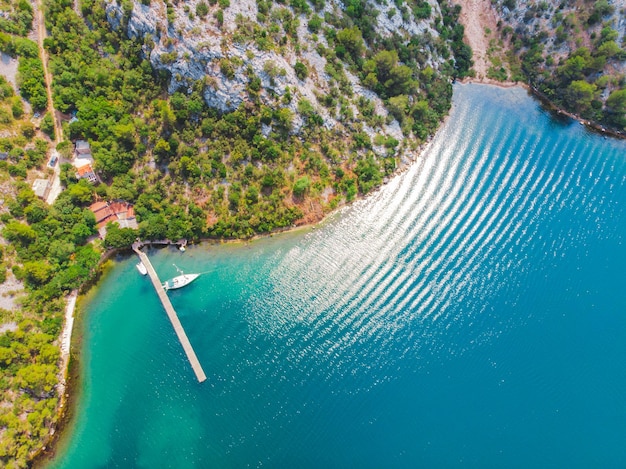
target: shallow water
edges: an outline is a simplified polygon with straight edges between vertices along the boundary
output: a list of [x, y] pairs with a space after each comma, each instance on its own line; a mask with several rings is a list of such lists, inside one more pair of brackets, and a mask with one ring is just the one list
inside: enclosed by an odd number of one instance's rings
[[172, 262], [189, 272], [204, 272], [192, 285], [169, 294], [209, 379], [198, 384], [150, 283], [135, 271], [136, 258], [121, 260], [85, 306], [82, 397], [68, 438], [52, 468], [116, 467], [303, 467], [625, 467], [626, 461], [626, 297], [624, 290], [626, 258], [626, 144], [591, 134], [575, 122], [554, 120], [522, 90], [460, 84], [455, 89], [453, 113], [417, 164], [372, 195], [337, 214], [315, 230], [276, 236], [248, 244], [192, 247], [183, 254], [173, 250], [152, 250], [149, 255], [163, 280], [176, 274]]

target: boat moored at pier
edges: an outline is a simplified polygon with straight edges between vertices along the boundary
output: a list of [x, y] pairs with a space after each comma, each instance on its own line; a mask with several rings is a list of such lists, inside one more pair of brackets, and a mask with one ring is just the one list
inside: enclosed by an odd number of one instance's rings
[[181, 288], [189, 284], [201, 275], [199, 274], [183, 274], [168, 280], [164, 282], [163, 286], [166, 291], [169, 290]]
[[148, 272], [145, 266], [142, 262], [140, 262], [136, 264], [136, 267], [140, 274], [144, 276], [147, 275]]
[[184, 274], [184, 272], [175, 265], [174, 266], [180, 274], [174, 278], [170, 279], [163, 283], [163, 287], [166, 291], [181, 288], [189, 284], [201, 275], [199, 274]]

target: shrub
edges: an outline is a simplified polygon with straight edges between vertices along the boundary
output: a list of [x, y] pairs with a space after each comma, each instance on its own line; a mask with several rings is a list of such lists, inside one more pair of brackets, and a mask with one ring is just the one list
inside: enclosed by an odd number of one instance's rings
[[54, 124], [53, 119], [50, 113], [46, 113], [44, 117], [41, 122], [41, 130], [47, 135], [51, 138], [54, 138]]
[[202, 18], [206, 17], [209, 11], [209, 8], [207, 4], [203, 1], [197, 4], [196, 9], [196, 15]]
[[222, 8], [215, 13], [215, 17], [219, 27], [223, 26], [224, 20], [224, 14]]
[[12, 101], [11, 108], [13, 116], [16, 119], [20, 119], [24, 114], [24, 109], [22, 101], [20, 97], [16, 96], [12, 98]]
[[226, 58], [224, 58], [220, 60], [220, 69], [221, 73], [225, 75], [230, 80], [234, 79], [235, 75], [235, 70], [230, 60]]
[[306, 66], [301, 62], [296, 62], [294, 69], [295, 72], [297, 77], [301, 80], [305, 80], [307, 78], [308, 74], [308, 70]]
[[294, 196], [298, 197], [302, 197], [306, 192], [309, 188], [311, 183], [308, 177], [304, 176], [297, 180], [293, 187], [293, 192]]
[[317, 15], [313, 15], [311, 19], [309, 20], [308, 24], [308, 28], [310, 32], [315, 34], [319, 32], [321, 28], [322, 23], [322, 19]]

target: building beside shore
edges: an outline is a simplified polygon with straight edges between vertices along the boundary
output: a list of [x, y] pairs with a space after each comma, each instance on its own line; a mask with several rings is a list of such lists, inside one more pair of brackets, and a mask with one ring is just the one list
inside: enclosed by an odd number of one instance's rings
[[104, 239], [106, 235], [106, 225], [110, 222], [116, 223], [122, 228], [130, 228], [137, 229], [138, 225], [132, 204], [122, 201], [116, 201], [110, 202], [100, 201], [93, 204], [89, 207], [94, 214], [96, 219], [96, 223], [100, 237]]

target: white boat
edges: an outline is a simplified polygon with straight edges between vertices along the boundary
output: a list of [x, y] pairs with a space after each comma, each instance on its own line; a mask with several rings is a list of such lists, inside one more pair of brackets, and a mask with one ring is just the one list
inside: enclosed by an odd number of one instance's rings
[[148, 272], [147, 273], [147, 269], [145, 266], [142, 262], [138, 262], [140, 263], [136, 264], [136, 267], [140, 274], [145, 276]]
[[178, 271], [181, 275], [168, 280], [163, 283], [163, 287], [166, 291], [169, 290], [181, 288], [189, 284], [195, 280], [201, 274], [186, 274], [180, 269], [174, 265]]

